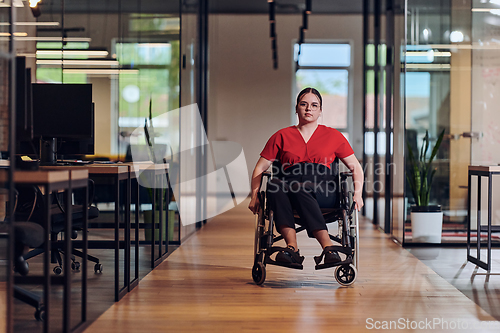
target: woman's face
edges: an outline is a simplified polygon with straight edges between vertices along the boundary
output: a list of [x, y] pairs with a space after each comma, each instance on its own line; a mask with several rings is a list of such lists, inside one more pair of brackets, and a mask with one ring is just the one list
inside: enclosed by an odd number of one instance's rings
[[298, 115], [299, 120], [299, 124], [305, 124], [315, 122], [317, 122], [317, 120], [321, 114], [322, 111], [318, 97], [312, 93], [305, 93], [302, 97], [296, 107], [296, 111]]

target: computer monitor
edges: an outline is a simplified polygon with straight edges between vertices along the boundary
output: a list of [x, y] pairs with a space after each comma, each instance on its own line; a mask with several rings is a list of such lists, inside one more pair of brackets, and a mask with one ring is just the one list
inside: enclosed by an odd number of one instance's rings
[[93, 136], [94, 117], [92, 106], [92, 84], [32, 84], [33, 104], [33, 132], [35, 137], [48, 138], [89, 138]]
[[33, 134], [35, 139], [39, 139], [40, 157], [41, 163], [52, 164], [56, 162], [58, 154], [80, 155], [93, 153], [94, 133], [94, 110], [92, 100], [92, 84], [32, 84], [33, 112]]
[[[92, 133], [91, 137], [73, 138], [59, 138], [57, 144], [57, 153], [59, 157], [64, 158], [70, 158], [77, 157], [81, 155], [90, 155], [95, 154], [95, 150], [94, 133], [95, 135], [94, 120], [92, 123]], [[96, 104], [92, 103], [92, 111], [93, 117], [95, 114], [95, 105]]]
[[17, 56], [16, 59], [16, 100], [15, 98], [16, 106], [16, 142], [18, 147], [20, 142], [27, 141], [31, 141], [33, 138], [33, 129], [32, 125], [33, 123], [32, 100], [31, 77], [31, 68], [26, 68], [26, 57]]

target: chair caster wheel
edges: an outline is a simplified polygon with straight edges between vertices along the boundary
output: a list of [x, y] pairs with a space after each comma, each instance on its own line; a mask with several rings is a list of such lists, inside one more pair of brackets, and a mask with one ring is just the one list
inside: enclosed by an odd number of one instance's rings
[[266, 276], [266, 270], [265, 265], [261, 262], [256, 262], [253, 267], [252, 270], [252, 277], [254, 281], [257, 285], [260, 285], [264, 283]]
[[71, 267], [73, 271], [79, 271], [80, 269], [80, 263], [76, 261], [71, 263]]
[[356, 279], [357, 275], [357, 270], [354, 265], [351, 264], [347, 265], [337, 266], [334, 273], [334, 276], [337, 282], [343, 286], [348, 286], [354, 283]]
[[102, 273], [103, 269], [103, 265], [99, 263], [96, 263], [94, 267], [94, 270], [96, 274], [98, 273]]
[[62, 268], [61, 266], [58, 266], [54, 267], [53, 271], [56, 275], [60, 275], [62, 272]]
[[36, 309], [36, 310], [34, 315], [36, 320], [41, 322], [45, 321], [45, 309], [43, 305]]

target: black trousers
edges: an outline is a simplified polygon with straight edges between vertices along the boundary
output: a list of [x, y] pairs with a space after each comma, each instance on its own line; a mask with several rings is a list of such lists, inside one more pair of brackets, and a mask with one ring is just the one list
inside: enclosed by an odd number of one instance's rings
[[267, 191], [269, 207], [274, 211], [274, 219], [278, 232], [281, 226], [286, 226], [291, 228], [295, 228], [294, 209], [299, 216], [301, 221], [301, 225], [305, 226], [309, 237], [313, 237], [312, 232], [316, 230], [328, 230], [320, 208], [332, 208], [336, 206], [337, 202], [337, 184], [334, 177], [329, 177], [328, 173], [329, 169], [323, 165], [315, 164], [299, 164], [286, 169], [286, 174], [279, 178], [274, 178], [269, 181]]

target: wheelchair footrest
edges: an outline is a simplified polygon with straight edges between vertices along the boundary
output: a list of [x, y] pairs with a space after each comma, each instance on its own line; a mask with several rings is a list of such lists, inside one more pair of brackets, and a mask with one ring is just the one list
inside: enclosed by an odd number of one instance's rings
[[316, 270], [324, 269], [333, 267], [338, 266], [344, 265], [348, 265], [352, 263], [352, 259], [350, 258], [346, 258], [346, 260], [334, 263], [331, 263], [317, 264], [315, 267]]
[[268, 264], [285, 267], [294, 269], [298, 269], [303, 270], [303, 265], [298, 263], [289, 263], [281, 262], [273, 260], [270, 258], [266, 258], [265, 263]]
[[274, 246], [276, 247], [271, 247], [267, 249], [264, 261], [267, 264], [275, 265], [289, 268], [298, 269], [302, 270], [303, 268], [302, 261], [303, 263], [304, 257], [299, 257], [296, 253], [292, 254], [290, 254], [294, 259], [295, 262], [286, 262], [278, 261], [271, 259], [271, 255], [277, 252], [283, 251], [291, 253], [289, 248], [280, 247]]

